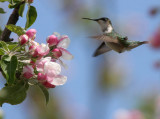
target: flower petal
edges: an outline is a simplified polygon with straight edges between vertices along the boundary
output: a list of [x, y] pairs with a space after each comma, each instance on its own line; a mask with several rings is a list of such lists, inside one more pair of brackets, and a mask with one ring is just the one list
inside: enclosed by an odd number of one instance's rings
[[61, 65], [66, 69], [68, 69], [67, 63], [66, 65], [62, 60], [58, 59], [60, 60], [58, 60]]
[[62, 38], [58, 44], [57, 47], [66, 49], [66, 47], [67, 49], [70, 43], [70, 38], [69, 40], [68, 36], [66, 36], [62, 37]]
[[59, 75], [55, 77], [54, 78], [52, 82], [49, 82], [53, 85], [57, 86], [65, 84], [67, 80], [67, 77], [65, 76]]
[[60, 34], [58, 32], [54, 32], [53, 35], [54, 35], [59, 39], [60, 38]]
[[60, 74], [61, 70], [61, 68], [59, 64], [55, 62], [46, 62], [44, 66], [44, 73], [48, 74], [47, 75], [47, 76], [52, 77], [56, 75]]
[[51, 57], [46, 57], [44, 58], [39, 59], [41, 60], [37, 60], [35, 64], [36, 64], [37, 71], [42, 72], [43, 72], [44, 68], [44, 64], [47, 62], [50, 62], [51, 61]]
[[62, 56], [61, 57], [66, 60], [70, 60], [73, 59], [73, 55], [65, 49], [61, 48], [60, 49], [62, 52]]

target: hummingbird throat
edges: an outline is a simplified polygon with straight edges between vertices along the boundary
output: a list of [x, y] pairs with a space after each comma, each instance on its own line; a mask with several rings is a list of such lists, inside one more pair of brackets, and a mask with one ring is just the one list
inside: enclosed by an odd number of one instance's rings
[[113, 29], [112, 25], [109, 24], [107, 27], [108, 28], [106, 28], [102, 31], [105, 33], [110, 33], [114, 30]]

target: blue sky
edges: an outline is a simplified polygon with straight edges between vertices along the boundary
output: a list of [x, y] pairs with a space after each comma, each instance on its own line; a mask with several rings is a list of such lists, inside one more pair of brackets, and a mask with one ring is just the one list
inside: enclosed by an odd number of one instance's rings
[[[54, 90], [60, 98], [67, 97], [62, 103], [66, 108], [70, 105], [77, 108], [75, 111], [77, 119], [82, 119], [81, 115], [91, 112], [93, 113], [94, 111], [90, 105], [90, 95], [95, 89], [99, 74], [97, 64], [100, 64], [101, 62], [105, 62], [105, 56], [100, 56], [96, 58], [91, 57], [93, 53], [98, 44], [90, 45], [90, 39], [87, 39], [87, 36], [94, 34], [94, 30], [91, 34], [86, 34], [86, 25], [82, 26], [79, 31], [77, 26], [74, 22], [72, 23], [68, 23], [69, 18], [65, 19], [68, 14], [67, 12], [63, 12], [60, 4], [61, 0], [59, 2], [55, 1], [54, 3], [50, 4], [45, 1], [36, 1], [32, 4], [37, 7], [38, 15], [37, 20], [31, 28], [37, 28], [37, 36], [36, 40], [41, 42], [45, 42], [46, 37], [56, 31], [62, 34], [66, 34], [70, 37], [71, 41], [69, 51], [74, 55], [74, 59], [71, 61], [67, 61], [68, 66], [69, 64], [69, 69], [64, 71], [63, 73], [68, 76], [68, 81], [66, 85], [55, 88]], [[135, 97], [139, 98], [139, 96], [146, 95], [146, 92], [151, 92], [155, 90], [159, 90], [160, 79], [160, 75], [159, 71], [155, 70], [153, 66], [154, 62], [160, 59], [159, 51], [153, 50], [149, 45], [145, 45], [135, 49], [130, 52], [119, 54], [111, 52], [104, 55], [114, 55], [110, 58], [117, 58], [118, 69], [121, 70], [122, 66], [127, 68], [123, 69], [128, 72], [125, 78], [127, 83], [126, 83], [125, 87], [117, 91], [118, 90], [113, 91], [108, 99], [107, 95], [102, 96], [94, 100], [97, 100], [101, 109], [101, 105], [105, 105], [104, 108], [104, 112], [106, 112], [106, 115], [102, 115], [101, 119], [113, 119], [112, 117], [115, 111], [120, 108], [132, 108], [136, 102], [134, 98]], [[89, 4], [92, 9], [88, 10], [91, 12], [95, 5], [96, 6], [103, 9], [103, 13], [98, 16], [84, 16], [87, 17], [102, 17], [107, 15], [112, 21], [117, 31], [122, 34], [127, 36], [133, 40], [148, 40], [149, 38], [160, 23], [159, 21], [159, 17], [155, 17], [153, 18], [149, 16], [148, 12], [152, 7], [156, 6], [160, 6], [159, 0], [119, 0], [113, 0], [112, 2], [108, 2], [108, 0], [83, 0], [82, 2], [85, 6], [85, 4]], [[4, 104], [3, 109], [5, 113], [5, 119], [9, 119], [13, 118], [20, 119], [28, 119], [27, 109], [26, 111], [27, 99], [22, 104], [14, 106], [8, 104]], [[140, 29], [140, 32], [138, 36], [133, 36], [125, 29], [127, 25], [135, 26], [135, 29]], [[25, 18], [20, 19], [17, 25], [24, 26], [25, 24]], [[94, 26], [94, 28], [99, 26], [95, 23], [88, 23]], [[7, 13], [11, 13], [11, 10], [6, 9]], [[6, 14], [5, 19], [8, 19], [9, 14]], [[98, 119], [99, 114], [97, 118], [96, 115], [93, 119]], [[6, 4], [4, 4], [3, 8], [5, 8]], [[77, 31], [78, 33], [74, 33]], [[0, 86], [2, 86], [1, 82]], [[98, 101], [102, 101], [101, 103]]]

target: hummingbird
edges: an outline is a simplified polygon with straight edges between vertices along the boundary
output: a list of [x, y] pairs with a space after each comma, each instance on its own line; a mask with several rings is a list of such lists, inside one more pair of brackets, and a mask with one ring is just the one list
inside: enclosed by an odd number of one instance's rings
[[101, 44], [96, 50], [93, 55], [95, 57], [102, 54], [107, 52], [113, 50], [119, 53], [121, 53], [125, 51], [130, 51], [130, 50], [139, 46], [143, 44], [147, 44], [149, 42], [147, 41], [134, 41], [128, 40], [128, 37], [124, 37], [119, 34], [116, 32], [115, 31], [113, 27], [110, 19], [105, 17], [101, 17], [103, 18], [94, 19], [88, 18], [81, 18], [83, 19], [95, 21], [99, 24], [103, 33], [103, 34], [96, 36], [92, 36], [90, 37], [98, 40], [103, 41]]

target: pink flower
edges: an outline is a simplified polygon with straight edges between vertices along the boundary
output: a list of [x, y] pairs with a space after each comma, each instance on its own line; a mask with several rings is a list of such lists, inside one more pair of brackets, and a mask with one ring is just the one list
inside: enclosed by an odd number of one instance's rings
[[69, 40], [68, 36], [64, 35], [60, 37], [59, 35], [59, 43], [57, 44], [57, 48], [62, 52], [62, 56], [60, 56], [64, 59], [69, 60], [73, 59], [73, 55], [65, 49], [69, 48], [68, 47], [70, 43], [70, 38]]
[[52, 50], [53, 56], [56, 58], [58, 58], [62, 56], [62, 53], [60, 49], [56, 48]]
[[22, 73], [24, 77], [28, 79], [32, 77], [34, 74], [34, 68], [33, 70], [32, 66], [26, 65], [28, 66], [24, 66], [23, 71]]
[[53, 85], [58, 86], [58, 85], [62, 85], [67, 81], [67, 77], [65, 76], [60, 75], [61, 69], [60, 65], [58, 63], [52, 62], [47, 62], [46, 64], [45, 62], [44, 69], [44, 74], [48, 75], [47, 76], [47, 81]]
[[48, 54], [50, 49], [49, 49], [48, 45], [42, 43], [41, 45], [37, 46], [34, 52], [33, 57], [42, 57]]
[[61, 50], [62, 54], [62, 56], [61, 57], [66, 60], [69, 60], [73, 59], [73, 56], [70, 52], [63, 48], [58, 48]]
[[27, 43], [29, 39], [27, 35], [23, 34], [25, 35], [21, 35], [19, 38], [20, 42], [20, 45], [23, 45]]
[[55, 35], [51, 35], [49, 36], [48, 36], [47, 40], [46, 40], [50, 47], [51, 46], [57, 45], [58, 41], [58, 39]]
[[54, 62], [48, 62], [50, 61], [46, 62], [45, 62], [43, 66], [44, 66], [44, 68], [42, 74], [39, 74], [38, 79], [39, 80], [43, 80], [43, 83], [42, 84], [48, 88], [51, 88], [57, 86], [62, 85], [67, 81], [67, 77], [62, 75], [60, 75], [61, 69], [60, 65], [58, 63]]
[[45, 75], [42, 73], [38, 73], [37, 80], [39, 80], [41, 82], [46, 82], [46, 75]]
[[39, 45], [38, 43], [32, 40], [29, 42], [29, 54], [32, 55], [34, 54], [36, 49]]
[[160, 48], [160, 27], [155, 33], [150, 41], [151, 46], [154, 48]]
[[31, 29], [27, 31], [26, 34], [30, 39], [34, 40], [36, 36], [36, 31], [37, 33], [36, 29]]
[[44, 65], [46, 62], [50, 62], [51, 61], [51, 57], [47, 57], [43, 58], [39, 59], [41, 60], [37, 60], [35, 64], [38, 72], [44, 72]]

